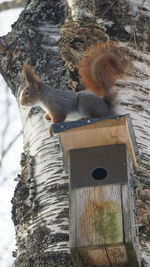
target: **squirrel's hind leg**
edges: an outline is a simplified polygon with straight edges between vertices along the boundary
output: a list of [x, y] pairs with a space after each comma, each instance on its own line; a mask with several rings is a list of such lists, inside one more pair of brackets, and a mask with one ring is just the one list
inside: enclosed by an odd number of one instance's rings
[[82, 90], [80, 94], [79, 92], [78, 103], [78, 105], [79, 111], [81, 115], [81, 117], [86, 118], [95, 118], [104, 117], [109, 115], [109, 108], [107, 104], [105, 103], [104, 99], [98, 96], [93, 93], [85, 92], [82, 93]]

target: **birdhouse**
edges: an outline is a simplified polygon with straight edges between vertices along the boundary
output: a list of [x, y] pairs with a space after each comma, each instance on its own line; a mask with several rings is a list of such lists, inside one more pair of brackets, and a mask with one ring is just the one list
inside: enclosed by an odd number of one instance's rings
[[76, 266], [122, 267], [128, 266], [135, 267], [140, 266], [138, 248], [138, 240], [135, 217], [134, 198], [134, 170], [137, 165], [135, 148], [136, 148], [135, 140], [129, 115], [110, 118], [85, 120], [55, 124], [53, 126], [54, 132], [59, 134], [65, 160], [67, 159], [67, 167], [69, 171], [70, 181], [70, 208], [69, 235], [71, 252]]

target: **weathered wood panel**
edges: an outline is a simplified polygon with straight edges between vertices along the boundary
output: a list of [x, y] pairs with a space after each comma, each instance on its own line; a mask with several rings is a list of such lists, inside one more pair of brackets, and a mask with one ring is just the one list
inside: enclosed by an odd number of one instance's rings
[[133, 164], [136, 166], [137, 165], [136, 160], [134, 149], [131, 138], [128, 125], [127, 119], [124, 115], [118, 119], [109, 119], [103, 120], [94, 124], [91, 124], [81, 127], [74, 128], [70, 130], [63, 132], [59, 133], [62, 145], [65, 152], [70, 151], [68, 150], [87, 147], [92, 147], [108, 145], [119, 144], [127, 144], [127, 146], [133, 160]]

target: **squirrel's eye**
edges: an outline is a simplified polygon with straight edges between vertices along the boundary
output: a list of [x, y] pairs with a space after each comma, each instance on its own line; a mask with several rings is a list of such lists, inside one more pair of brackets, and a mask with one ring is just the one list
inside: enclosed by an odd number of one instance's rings
[[30, 95], [30, 91], [28, 90], [25, 91], [25, 96], [29, 96]]

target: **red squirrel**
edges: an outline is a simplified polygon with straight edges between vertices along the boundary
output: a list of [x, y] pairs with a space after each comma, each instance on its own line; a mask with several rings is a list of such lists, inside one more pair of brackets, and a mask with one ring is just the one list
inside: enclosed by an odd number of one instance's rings
[[103, 117], [108, 116], [115, 115], [115, 106], [114, 101], [117, 95], [117, 91], [113, 91], [112, 87], [118, 78], [126, 74], [127, 66], [129, 65], [129, 61], [126, 56], [122, 53], [120, 48], [118, 48], [116, 44], [109, 42], [99, 43], [89, 48], [83, 55], [79, 63], [79, 73], [81, 81], [86, 90], [78, 92], [65, 91], [60, 89], [52, 89], [47, 84], [43, 83], [35, 73], [34, 68], [30, 64], [24, 63], [23, 70], [27, 84], [20, 94], [20, 102], [22, 105], [37, 106], [41, 106], [47, 113], [45, 117], [54, 123], [64, 122], [68, 117], [68, 115], [77, 114], [79, 119]]

